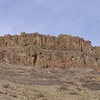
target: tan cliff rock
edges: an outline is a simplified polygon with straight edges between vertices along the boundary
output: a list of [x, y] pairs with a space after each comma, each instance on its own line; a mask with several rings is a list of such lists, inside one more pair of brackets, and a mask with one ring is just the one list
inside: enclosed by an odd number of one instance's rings
[[99, 67], [100, 65], [100, 47], [95, 47], [91, 46], [91, 42], [89, 41], [85, 41], [83, 38], [75, 37], [68, 35], [64, 35], [62, 34], [57, 37], [46, 35], [41, 35], [38, 33], [34, 33], [28, 34], [24, 32], [23, 32], [19, 35], [7, 35], [0, 37], [0, 62], [4, 63], [15, 64], [28, 65], [40, 68], [46, 68], [57, 67], [61, 68], [80, 67]]

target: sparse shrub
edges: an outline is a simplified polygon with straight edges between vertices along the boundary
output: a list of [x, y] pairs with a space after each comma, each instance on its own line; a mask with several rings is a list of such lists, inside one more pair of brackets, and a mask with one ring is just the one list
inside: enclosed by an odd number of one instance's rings
[[80, 95], [76, 92], [69, 92], [69, 94], [74, 95]]
[[67, 85], [62, 85], [59, 89], [59, 91], [64, 91], [68, 90]]
[[5, 88], [9, 88], [9, 84], [5, 83], [7, 84], [3, 84], [4, 89]]
[[39, 93], [34, 96], [37, 98], [41, 98], [45, 97], [45, 95], [41, 93]]

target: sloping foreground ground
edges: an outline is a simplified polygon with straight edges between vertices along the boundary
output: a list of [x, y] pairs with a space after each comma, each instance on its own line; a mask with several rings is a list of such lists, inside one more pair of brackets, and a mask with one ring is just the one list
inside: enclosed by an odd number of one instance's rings
[[64, 69], [55, 69], [57, 68], [51, 69], [50, 68], [44, 69], [35, 69], [32, 67], [28, 66], [24, 66], [5, 64], [0, 64], [0, 100], [100, 100], [100, 72], [99, 70], [97, 71], [93, 69], [89, 68], [82, 68]]

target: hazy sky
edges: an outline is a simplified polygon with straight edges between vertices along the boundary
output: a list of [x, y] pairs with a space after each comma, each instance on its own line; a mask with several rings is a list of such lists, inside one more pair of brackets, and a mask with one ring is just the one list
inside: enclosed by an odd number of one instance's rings
[[87, 40], [91, 40], [93, 45], [100, 45], [100, 4], [100, 0], [0, 0], [0, 35], [9, 34], [9, 33], [13, 34], [17, 34], [21, 32], [30, 32], [30, 33], [34, 32], [38, 32], [44, 34], [56, 35], [63, 34], [68, 34], [78, 36], [80, 36], [86, 39]]

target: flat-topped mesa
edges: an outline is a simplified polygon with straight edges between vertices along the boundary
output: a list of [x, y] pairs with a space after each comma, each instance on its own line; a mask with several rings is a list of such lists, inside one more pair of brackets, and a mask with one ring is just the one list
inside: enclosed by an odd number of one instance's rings
[[17, 64], [27, 65], [42, 68], [47, 68], [56, 67], [60, 68], [79, 67], [96, 67], [100, 66], [100, 47], [92, 47], [90, 41], [86, 41], [82, 38], [72, 36], [68, 35], [62, 35], [62, 34], [57, 37], [46, 35], [41, 35], [38, 33], [34, 33], [28, 34], [24, 32], [23, 32], [19, 35], [6, 35], [2, 37], [0, 37], [0, 62], [4, 63]]
[[0, 47], [4, 47], [17, 46], [26, 46], [30, 45], [35, 46], [40, 46], [41, 48], [54, 49], [59, 49], [66, 50], [73, 49], [78, 50], [85, 51], [89, 52], [91, 49], [91, 43], [90, 41], [86, 41], [83, 39], [78, 37], [74, 37], [69, 35], [60, 35], [57, 37], [55, 37], [47, 35], [41, 35], [38, 33], [26, 34], [28, 33], [23, 32], [19, 35], [12, 35], [14, 36], [8, 35], [3, 36], [5, 37], [0, 37]]

